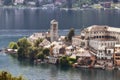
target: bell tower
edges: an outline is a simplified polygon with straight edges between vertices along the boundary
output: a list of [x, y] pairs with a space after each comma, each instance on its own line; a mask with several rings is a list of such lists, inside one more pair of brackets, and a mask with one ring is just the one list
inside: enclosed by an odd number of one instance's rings
[[58, 23], [55, 19], [51, 21], [50, 24], [51, 24], [50, 29], [50, 38], [51, 42], [56, 41], [58, 41]]

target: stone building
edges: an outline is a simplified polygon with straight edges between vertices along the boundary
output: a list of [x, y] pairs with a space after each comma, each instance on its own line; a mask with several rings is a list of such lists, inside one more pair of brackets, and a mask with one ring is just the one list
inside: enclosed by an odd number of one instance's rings
[[[87, 28], [85, 28], [82, 32], [81, 30], [81, 34], [80, 36], [84, 38], [82, 40], [80, 39], [79, 38], [75, 39], [77, 37], [73, 37], [73, 45], [75, 45], [75, 42], [79, 41], [77, 39], [81, 40], [81, 42], [86, 42], [83, 44], [86, 44], [85, 48], [86, 47], [87, 47], [95, 53], [94, 55], [98, 56], [96, 57], [101, 59], [104, 58], [102, 59], [107, 59], [112, 58], [114, 52], [113, 50], [115, 45], [120, 43], [120, 28], [116, 28], [104, 25], [102, 26], [98, 25], [95, 25], [91, 26]], [[108, 55], [107, 51], [108, 53], [109, 51], [109, 57]]]
[[120, 45], [115, 45], [115, 50], [114, 48], [115, 52], [114, 50], [114, 57], [113, 55], [114, 61], [114, 65], [116, 66], [120, 66]]
[[55, 20], [53, 20], [49, 23], [51, 23], [50, 32], [50, 38], [51, 42], [56, 41], [58, 41], [59, 36], [58, 33], [58, 22]]

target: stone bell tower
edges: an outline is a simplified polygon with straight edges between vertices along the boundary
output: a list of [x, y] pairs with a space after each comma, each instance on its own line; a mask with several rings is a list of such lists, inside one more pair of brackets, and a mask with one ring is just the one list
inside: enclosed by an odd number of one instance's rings
[[50, 38], [51, 42], [56, 41], [58, 41], [58, 22], [55, 20], [53, 20], [49, 23], [51, 24], [50, 29]]

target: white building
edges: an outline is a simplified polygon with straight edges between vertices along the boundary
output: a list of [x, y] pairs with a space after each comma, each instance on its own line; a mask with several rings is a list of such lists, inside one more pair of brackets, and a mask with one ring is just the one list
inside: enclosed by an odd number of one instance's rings
[[[87, 44], [87, 47], [93, 51], [97, 57], [101, 59], [102, 58], [106, 58], [104, 59], [108, 58], [106, 59], [112, 58], [114, 50], [113, 49], [116, 44], [120, 43], [120, 28], [116, 28], [107, 26], [103, 25], [105, 26], [103, 26], [95, 25], [91, 26], [87, 28], [86, 28], [80, 33], [83, 35], [79, 35], [84, 38], [82, 42], [85, 40], [88, 40], [85, 42], [88, 42], [83, 44]], [[79, 43], [81, 43], [77, 41], [78, 37], [75, 41], [75, 38], [73, 38], [73, 44], [77, 43], [75, 44]], [[108, 53], [109, 51], [110, 55], [108, 56], [107, 52]], [[80, 39], [79, 40], [80, 42]]]
[[55, 42], [55, 41], [51, 43], [51, 46], [53, 46], [52, 49], [53, 49], [52, 52], [53, 56], [56, 57], [60, 56], [61, 55], [65, 54], [65, 47], [62, 42]]
[[50, 41], [49, 41], [46, 39], [45, 39], [38, 45], [41, 46], [45, 47], [50, 45], [51, 44]]
[[21, 4], [25, 3], [24, 2], [24, 0], [15, 0], [14, 3], [14, 5]]
[[29, 37], [28, 38], [29, 41], [33, 42], [40, 38], [40, 39], [44, 39], [47, 35], [46, 33], [35, 33], [33, 34]]
[[82, 46], [87, 47], [87, 40], [83, 38], [85, 37], [80, 36], [76, 36], [72, 38], [72, 45], [76, 47], [84, 47]]
[[51, 22], [50, 33], [50, 38], [51, 42], [56, 41], [58, 41], [59, 36], [58, 33], [58, 22], [56, 20], [52, 20]]

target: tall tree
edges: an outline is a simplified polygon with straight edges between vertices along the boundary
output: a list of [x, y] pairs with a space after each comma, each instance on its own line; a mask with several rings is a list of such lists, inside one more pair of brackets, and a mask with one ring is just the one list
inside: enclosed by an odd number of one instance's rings
[[9, 46], [7, 46], [11, 49], [18, 49], [18, 46], [16, 42], [10, 42]]
[[118, 3], [118, 0], [113, 0], [114, 3]]
[[22, 38], [18, 40], [17, 45], [19, 46], [18, 53], [18, 58], [24, 58], [29, 57], [29, 49], [31, 46], [30, 42], [28, 42], [27, 38]]
[[11, 5], [12, 4], [12, 0], [4, 0], [4, 5]]
[[72, 8], [72, 0], [67, 0], [67, 2], [68, 8]]
[[75, 29], [71, 28], [67, 36], [69, 42], [70, 41], [71, 43], [72, 39], [72, 38], [75, 34], [74, 30]]
[[43, 54], [47, 56], [49, 56], [50, 50], [48, 48], [44, 48], [46, 49], [43, 49]]

